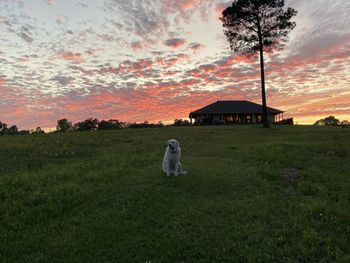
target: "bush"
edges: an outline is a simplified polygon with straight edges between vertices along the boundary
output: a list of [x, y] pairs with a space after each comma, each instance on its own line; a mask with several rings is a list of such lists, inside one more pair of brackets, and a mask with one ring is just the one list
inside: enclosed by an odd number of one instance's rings
[[129, 128], [155, 128], [164, 127], [163, 123], [159, 121], [157, 124], [151, 123], [150, 123], [147, 121], [143, 122], [145, 123], [130, 123], [126, 126]]
[[111, 119], [107, 121], [103, 120], [98, 124], [98, 129], [100, 130], [104, 130], [119, 129], [123, 128], [123, 124], [125, 124], [116, 120]]
[[346, 120], [343, 120], [341, 123], [341, 127], [343, 128], [350, 127], [350, 122]]
[[191, 124], [188, 120], [176, 119], [175, 118], [173, 125], [174, 126], [190, 126]]

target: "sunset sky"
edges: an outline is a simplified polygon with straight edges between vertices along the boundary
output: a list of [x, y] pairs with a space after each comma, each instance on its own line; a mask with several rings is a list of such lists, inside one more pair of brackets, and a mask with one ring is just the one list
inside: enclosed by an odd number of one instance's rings
[[[232, 1], [225, 0], [0, 0], [0, 121], [25, 129], [40, 126], [44, 128], [55, 127], [57, 119], [65, 117], [74, 122], [91, 117], [102, 119], [118, 119], [122, 121], [148, 122], [168, 122], [178, 118], [186, 118], [190, 112], [218, 100], [243, 99], [261, 103], [259, 60], [254, 57], [250, 59], [231, 52], [223, 33], [220, 14]], [[290, 41], [284, 50], [268, 56], [266, 62], [267, 105], [286, 111], [285, 117], [294, 117], [298, 124], [312, 123], [321, 118], [331, 115], [350, 121], [350, 0], [290, 0], [284, 2], [298, 11], [298, 16], [293, 19], [298, 25], [290, 34]]]

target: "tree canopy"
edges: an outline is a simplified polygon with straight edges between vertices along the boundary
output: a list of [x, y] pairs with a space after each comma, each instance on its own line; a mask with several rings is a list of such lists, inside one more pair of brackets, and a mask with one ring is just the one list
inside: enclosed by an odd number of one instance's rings
[[284, 9], [284, 0], [235, 0], [232, 5], [223, 11], [221, 21], [223, 22], [224, 32], [230, 44], [231, 49], [236, 52], [249, 53], [256, 53], [260, 51], [260, 40], [264, 51], [272, 52], [273, 50], [282, 48], [288, 40], [288, 33], [296, 26], [295, 22], [289, 20], [298, 13], [295, 9], [291, 8]]
[[323, 119], [321, 119], [315, 122], [314, 125], [319, 125], [332, 126], [336, 126], [340, 125], [340, 120], [334, 117], [335, 116], [330, 116], [328, 117], [327, 117]]
[[56, 127], [57, 131], [65, 132], [69, 131], [72, 127], [72, 123], [65, 118], [57, 120], [57, 125]]

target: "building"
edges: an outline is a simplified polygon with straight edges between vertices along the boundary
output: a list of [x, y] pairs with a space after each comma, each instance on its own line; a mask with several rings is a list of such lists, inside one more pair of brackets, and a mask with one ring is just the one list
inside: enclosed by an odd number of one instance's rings
[[[249, 101], [243, 100], [235, 100], [233, 101], [218, 101], [190, 113], [189, 116], [191, 123], [195, 120], [194, 123], [198, 125], [205, 124], [232, 124], [230, 123], [246, 124], [263, 123], [263, 112], [262, 105], [257, 104]], [[283, 119], [283, 111], [269, 107], [267, 107], [269, 122], [281, 122]]]

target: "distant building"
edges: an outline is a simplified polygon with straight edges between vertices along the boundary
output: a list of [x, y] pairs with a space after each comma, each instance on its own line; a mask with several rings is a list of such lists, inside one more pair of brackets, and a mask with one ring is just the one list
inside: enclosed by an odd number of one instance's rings
[[[194, 118], [194, 123], [198, 125], [205, 124], [229, 124], [233, 123], [244, 124], [263, 123], [263, 112], [262, 105], [257, 104], [249, 101], [243, 100], [235, 100], [233, 101], [218, 101], [190, 113], [189, 116], [192, 124]], [[267, 107], [268, 114], [268, 118], [270, 122], [282, 122], [283, 118], [283, 111], [269, 107]]]

